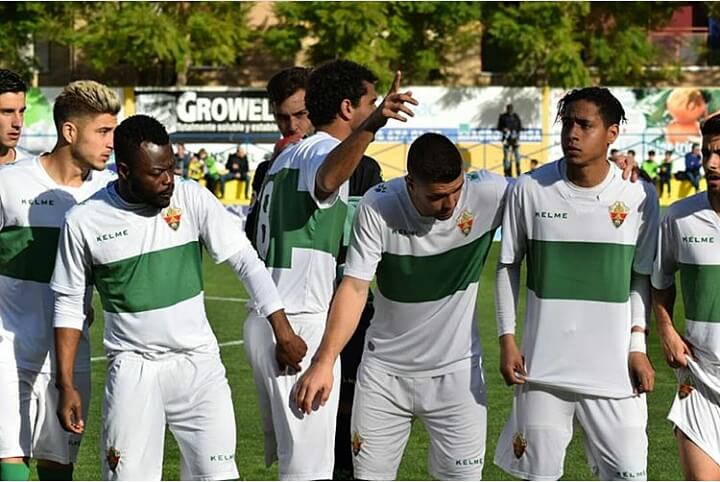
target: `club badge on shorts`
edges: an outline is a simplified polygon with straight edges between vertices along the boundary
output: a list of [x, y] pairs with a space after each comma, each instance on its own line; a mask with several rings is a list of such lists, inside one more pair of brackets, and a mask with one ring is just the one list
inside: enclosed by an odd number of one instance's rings
[[615, 201], [609, 208], [610, 219], [615, 227], [619, 228], [624, 222], [629, 213], [629, 209], [624, 203], [620, 201]]
[[521, 458], [524, 454], [526, 450], [527, 446], [527, 441], [522, 434], [518, 432], [514, 436], [512, 441], [513, 451], [516, 458]]
[[363, 441], [358, 432], [354, 432], [351, 443], [352, 448], [352, 452], [354, 456], [358, 456], [361, 450]]
[[173, 207], [169, 207], [163, 211], [163, 218], [170, 228], [176, 231], [179, 227], [181, 219], [181, 209]]
[[119, 450], [114, 447], [110, 447], [107, 452], [106, 459], [111, 470], [115, 472], [121, 457]]
[[466, 209], [461, 214], [458, 221], [457, 226], [460, 230], [465, 236], [469, 235], [472, 228], [474, 218], [472, 213]]
[[694, 389], [691, 378], [688, 375], [678, 387], [678, 395], [680, 399], [684, 399], [688, 397]]

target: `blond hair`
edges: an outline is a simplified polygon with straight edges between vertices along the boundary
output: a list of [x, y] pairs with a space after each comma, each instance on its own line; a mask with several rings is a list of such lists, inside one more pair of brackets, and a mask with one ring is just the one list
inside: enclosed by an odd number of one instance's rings
[[55, 100], [53, 111], [54, 121], [58, 130], [63, 123], [73, 118], [90, 115], [108, 114], [117, 115], [121, 107], [118, 97], [113, 90], [102, 84], [89, 80], [80, 80], [69, 83]]

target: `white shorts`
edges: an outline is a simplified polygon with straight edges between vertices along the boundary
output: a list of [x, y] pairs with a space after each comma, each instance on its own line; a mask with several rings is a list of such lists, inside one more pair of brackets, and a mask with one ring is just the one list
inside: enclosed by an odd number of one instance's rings
[[423, 421], [429, 435], [428, 471], [439, 480], [481, 480], [485, 453], [487, 406], [486, 390], [481, 367], [476, 360], [472, 366], [439, 376], [427, 377], [403, 377], [390, 374], [381, 369], [361, 363], [356, 383], [351, 425], [354, 474], [356, 479], [371, 480], [392, 480], [396, 478], [397, 472], [415, 416]]
[[[59, 393], [55, 387], [55, 377], [49, 373], [40, 373], [0, 363], [0, 432], [0, 458], [19, 457], [29, 457], [40, 460], [47, 460], [63, 464], [70, 464], [76, 462], [82, 436], [65, 431], [60, 424], [56, 414]], [[90, 392], [90, 372], [82, 372], [74, 374], [74, 380], [82, 398], [82, 407], [87, 427]]]
[[678, 390], [667, 418], [697, 446], [718, 464], [720, 464], [720, 394], [701, 380], [705, 378], [699, 365], [691, 361], [691, 367], [676, 370], [678, 381]]
[[612, 399], [585, 395], [528, 384], [516, 387], [512, 411], [499, 439], [495, 455], [495, 464], [514, 477], [532, 480], [557, 480], [562, 476], [566, 449], [572, 438], [574, 419], [583, 427], [585, 450], [591, 470], [603, 480], [647, 480], [647, 458], [648, 444], [646, 432], [647, 420], [646, 400], [644, 395], [621, 399]]
[[103, 407], [103, 432], [101, 438], [102, 473], [104, 480], [161, 480], [165, 427], [166, 423], [180, 447], [181, 480], [211, 480], [234, 479], [239, 476], [235, 462], [236, 426], [230, 390], [219, 354], [190, 353], [170, 355], [161, 359], [150, 360], [134, 353], [122, 353], [111, 360], [108, 369]]
[[304, 340], [307, 346], [307, 353], [301, 363], [302, 371], [297, 374], [281, 374], [275, 356], [275, 338], [268, 320], [253, 313], [246, 320], [244, 326], [244, 344], [248, 361], [252, 367], [254, 380], [258, 394], [258, 402], [263, 424], [266, 464], [271, 465], [275, 460], [279, 461], [279, 480], [313, 480], [332, 479], [334, 463], [334, 445], [341, 373], [339, 357], [333, 369], [334, 380], [330, 397], [325, 405], [309, 415], [305, 415], [298, 410], [292, 396], [295, 384], [301, 374], [309, 367], [322, 338], [325, 327], [325, 316], [302, 317], [290, 315], [289, 320], [296, 334]]

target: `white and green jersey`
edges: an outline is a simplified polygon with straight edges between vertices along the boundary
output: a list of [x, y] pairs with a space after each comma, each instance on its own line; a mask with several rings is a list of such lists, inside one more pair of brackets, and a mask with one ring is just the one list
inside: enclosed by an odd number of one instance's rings
[[315, 195], [315, 183], [317, 171], [327, 156], [341, 141], [324, 132], [319, 132], [284, 150], [274, 162], [269, 170], [256, 206], [258, 212], [255, 233], [257, 250], [272, 275], [288, 314], [324, 314], [328, 311], [333, 292], [336, 262], [343, 235], [343, 226], [347, 210], [348, 182], [344, 183], [338, 191], [324, 201], [319, 201]]
[[501, 263], [516, 264], [527, 258], [527, 303], [523, 341], [523, 352], [530, 381], [582, 394], [614, 398], [633, 396], [633, 387], [629, 376], [628, 363], [631, 325], [645, 325], [645, 320], [632, 320], [630, 293], [632, 272], [650, 276], [656, 247], [659, 218], [659, 209], [654, 186], [643, 182], [633, 183], [622, 179], [622, 172], [612, 163], [605, 181], [591, 189], [574, 186], [566, 177], [565, 162], [561, 160], [546, 165], [528, 175], [521, 176], [508, 201], [502, 231]]
[[376, 277], [375, 312], [366, 335], [363, 362], [402, 376], [434, 376], [470, 366], [472, 359], [481, 357], [475, 312], [476, 298], [480, 274], [492, 242], [494, 232], [501, 222], [507, 182], [506, 178], [484, 171], [467, 174], [454, 214], [448, 220], [442, 221], [420, 215], [410, 199], [404, 177], [380, 184], [366, 194], [358, 207], [344, 275], [369, 281]]
[[217, 342], [207, 319], [204, 304], [201, 253], [201, 242], [216, 263], [222, 262], [244, 249], [252, 249], [241, 228], [238, 218], [225, 210], [209, 191], [193, 181], [184, 181], [176, 176], [175, 189], [168, 207], [161, 210], [145, 205], [128, 204], [117, 192], [117, 183], [112, 183], [85, 202], [70, 211], [61, 237], [57, 263], [51, 284], [53, 291], [70, 295], [78, 295], [86, 283], [92, 282], [100, 295], [105, 317], [104, 347], [109, 357], [127, 351], [153, 356], [173, 352], [194, 351], [217, 352]]
[[720, 375], [720, 218], [710, 204], [707, 191], [676, 202], [667, 209], [662, 222], [657, 256], [652, 279], [653, 286], [658, 289], [667, 289], [675, 283], [675, 273], [679, 270], [686, 320], [686, 337], [692, 346], [694, 354], [706, 368], [713, 368], [716, 376]]
[[[16, 365], [24, 369], [47, 372], [54, 370], [54, 344], [52, 323], [54, 304], [54, 296], [49, 284], [54, 268], [59, 236], [67, 212], [79, 202], [83, 201], [105, 186], [116, 175], [110, 171], [90, 171], [88, 177], [79, 188], [59, 185], [49, 176], [36, 157], [3, 168], [0, 174], [0, 363]], [[76, 362], [76, 371], [90, 371], [88, 334], [85, 326]]]

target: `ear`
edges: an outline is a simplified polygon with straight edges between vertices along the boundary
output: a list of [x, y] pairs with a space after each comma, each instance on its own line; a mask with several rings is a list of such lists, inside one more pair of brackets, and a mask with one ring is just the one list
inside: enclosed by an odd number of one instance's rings
[[607, 144], [609, 145], [613, 144], [619, 135], [619, 125], [617, 124], [612, 124], [607, 130]]
[[124, 162], [118, 162], [116, 163], [117, 167], [117, 173], [119, 177], [125, 181], [127, 181], [129, 177], [130, 171], [130, 169], [128, 165]]
[[411, 175], [409, 173], [405, 176], [405, 180], [407, 188], [409, 192], [413, 192], [415, 187], [415, 183]]
[[78, 134], [78, 128], [72, 121], [67, 121], [62, 124], [60, 131], [61, 136], [67, 144], [73, 144], [77, 140]]
[[340, 108], [339, 114], [342, 120], [348, 121], [352, 119], [353, 111], [354, 109], [350, 100], [348, 99], [343, 99], [341, 103]]

